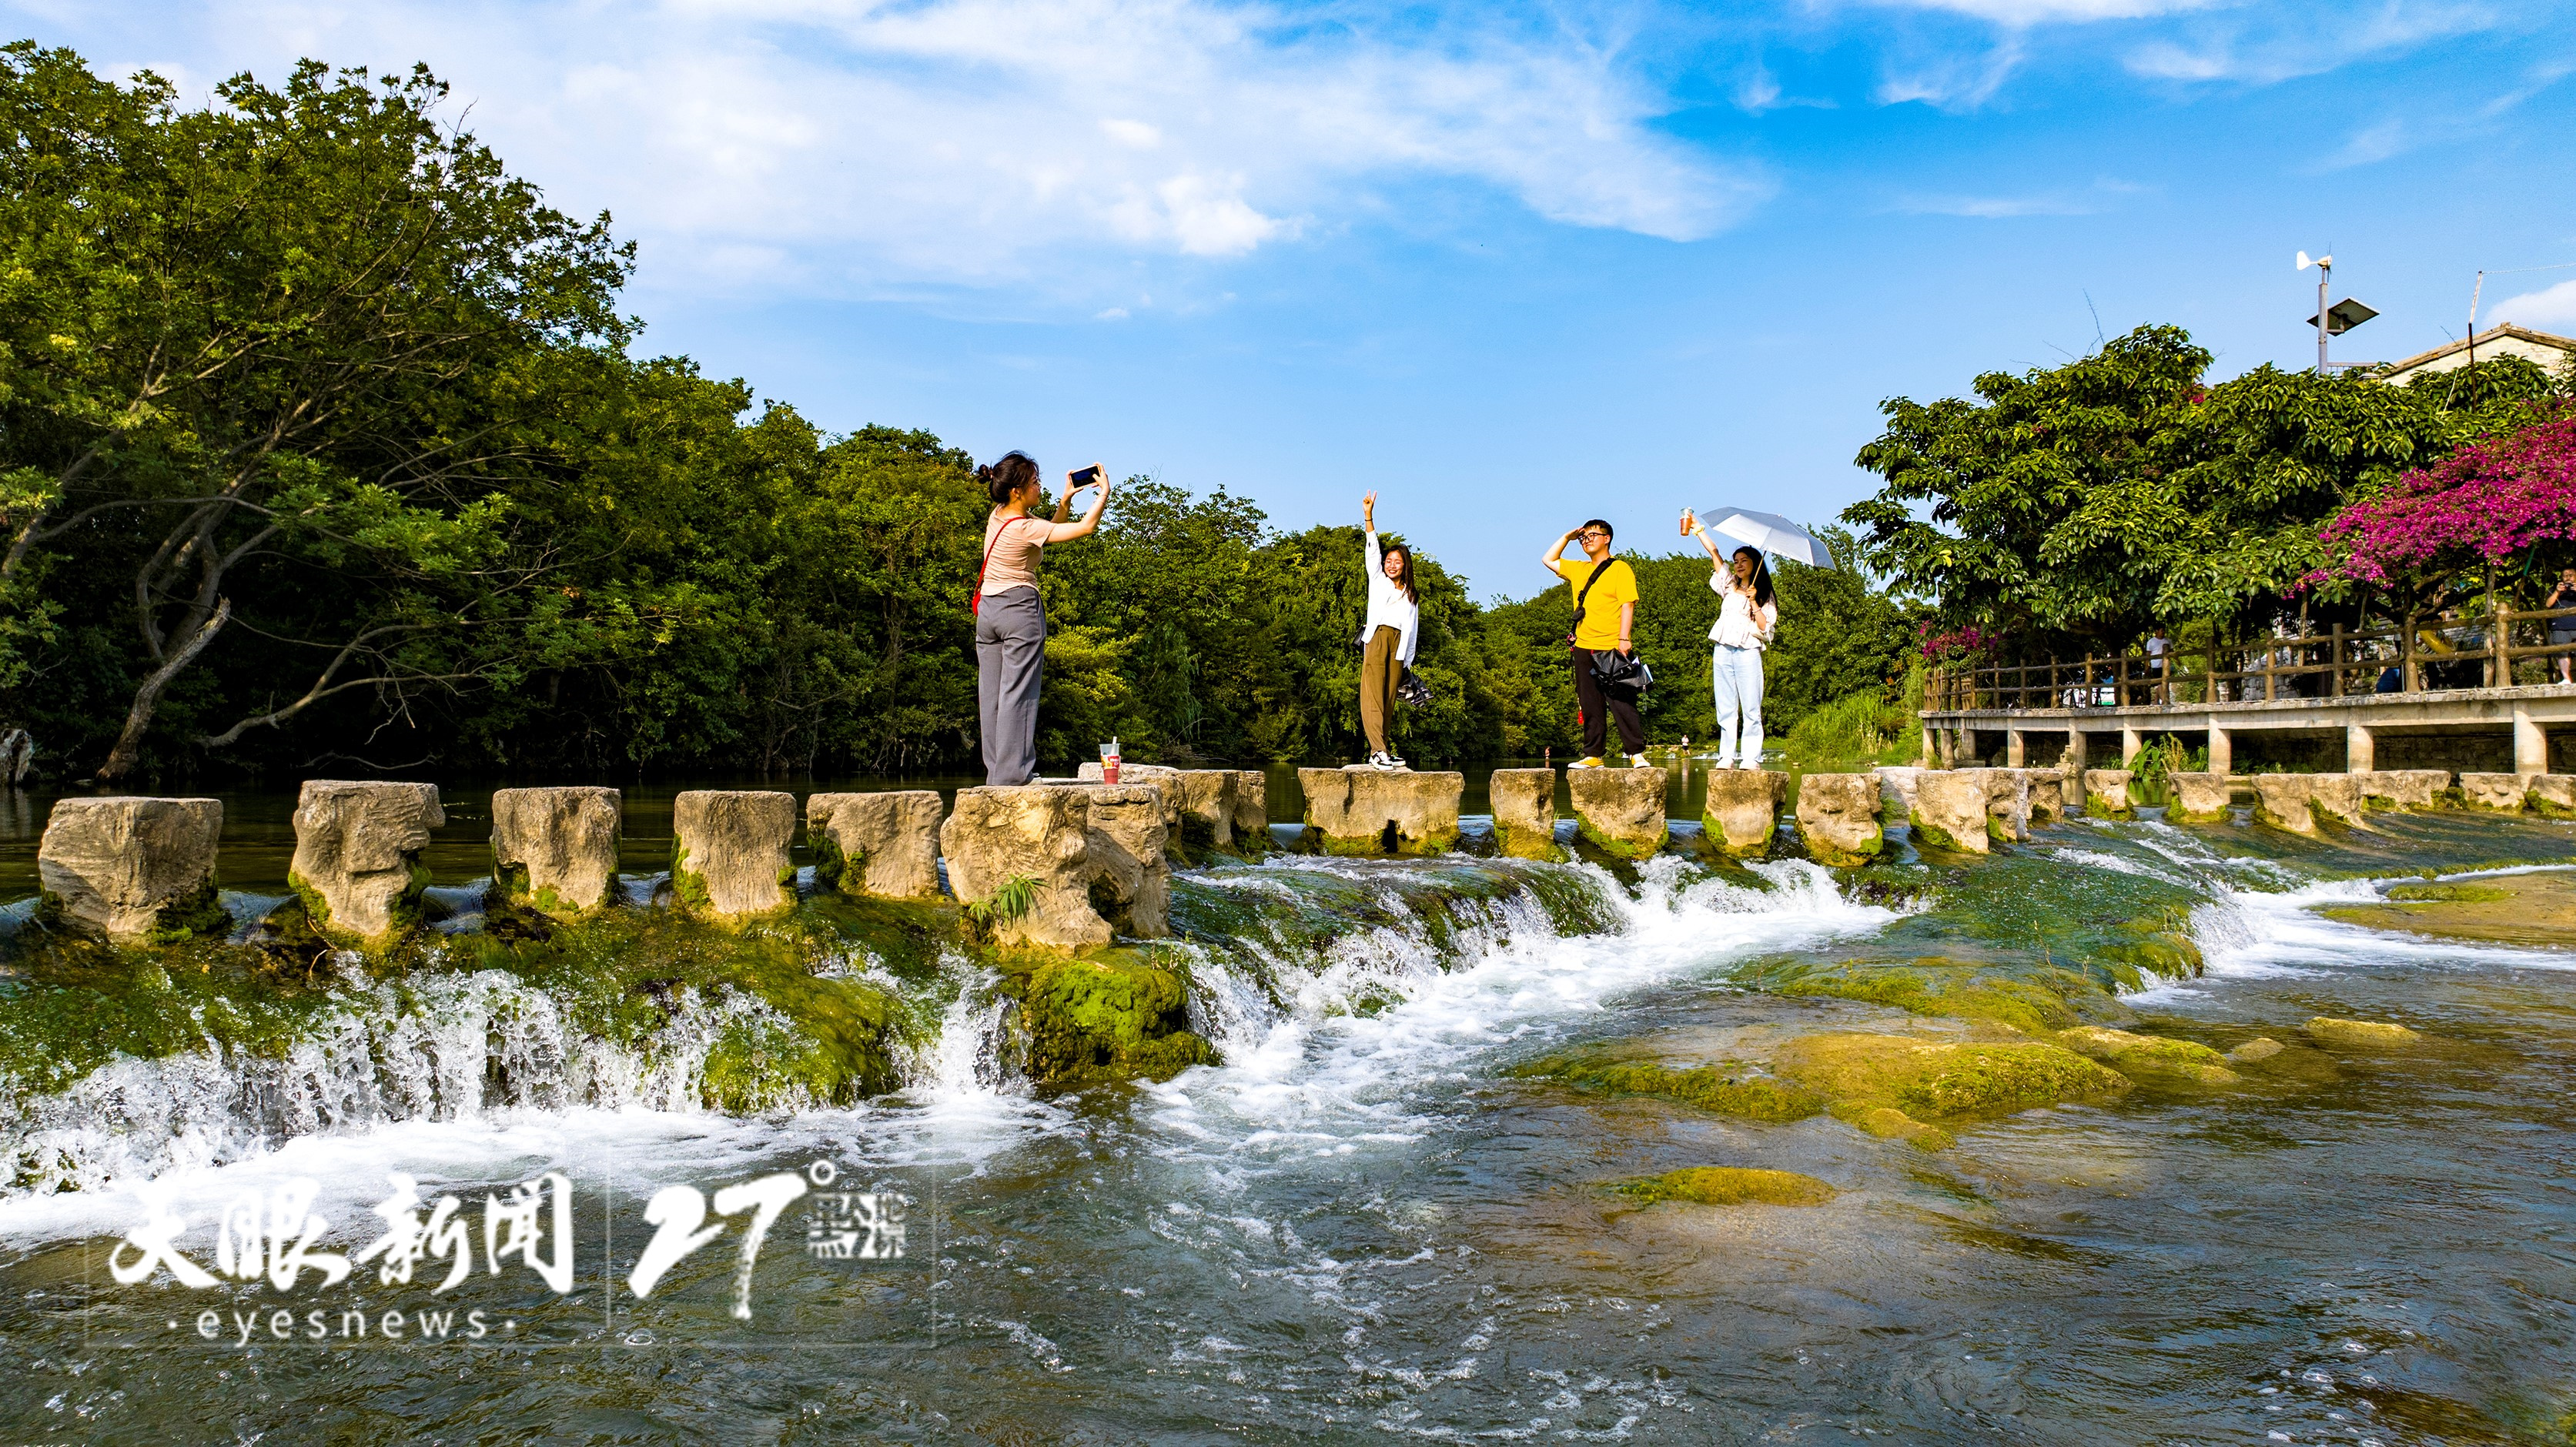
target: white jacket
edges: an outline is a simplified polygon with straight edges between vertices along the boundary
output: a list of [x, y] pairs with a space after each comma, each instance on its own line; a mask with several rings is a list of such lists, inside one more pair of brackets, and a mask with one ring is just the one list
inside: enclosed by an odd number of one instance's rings
[[1765, 650], [1777, 625], [1778, 612], [1776, 598], [1771, 604], [1755, 606], [1751, 590], [1734, 587], [1731, 570], [1721, 568], [1711, 572], [1710, 585], [1722, 598], [1721, 611], [1708, 636], [1713, 645]]
[[1372, 530], [1366, 533], [1366, 564], [1369, 589], [1367, 614], [1357, 641], [1364, 646], [1380, 626], [1392, 627], [1399, 631], [1398, 656], [1401, 662], [1409, 666], [1414, 661], [1418, 640], [1419, 606], [1384, 574], [1382, 550], [1376, 533]]

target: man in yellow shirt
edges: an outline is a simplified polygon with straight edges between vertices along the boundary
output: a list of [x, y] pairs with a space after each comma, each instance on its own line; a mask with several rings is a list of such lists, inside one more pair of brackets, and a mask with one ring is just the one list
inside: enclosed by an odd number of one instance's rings
[[[1632, 635], [1639, 588], [1630, 565], [1611, 556], [1613, 529], [1608, 522], [1595, 518], [1562, 536], [1542, 558], [1543, 565], [1567, 582], [1577, 599], [1574, 629], [1569, 638], [1569, 655], [1581, 708], [1585, 757], [1572, 768], [1603, 767], [1609, 719], [1616, 718], [1621, 739], [1633, 766], [1645, 767], [1643, 729], [1634, 698], [1605, 692], [1594, 673], [1594, 653], [1633, 654]], [[1580, 542], [1585, 557], [1569, 561], [1562, 556], [1569, 543]]]

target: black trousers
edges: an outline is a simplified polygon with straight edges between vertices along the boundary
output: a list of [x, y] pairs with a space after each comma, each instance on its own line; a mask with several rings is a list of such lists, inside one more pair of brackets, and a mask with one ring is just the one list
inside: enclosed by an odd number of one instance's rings
[[1631, 755], [1641, 754], [1645, 745], [1642, 723], [1633, 697], [1605, 694], [1593, 671], [1594, 651], [1574, 646], [1569, 652], [1582, 714], [1584, 757], [1601, 757], [1605, 752], [1609, 719], [1615, 716], [1625, 751]]

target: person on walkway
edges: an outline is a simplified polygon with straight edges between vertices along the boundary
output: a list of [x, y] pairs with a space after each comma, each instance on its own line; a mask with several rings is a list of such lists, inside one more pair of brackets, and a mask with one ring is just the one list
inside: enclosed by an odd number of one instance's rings
[[1730, 557], [1721, 554], [1703, 524], [1692, 518], [1692, 532], [1712, 559], [1711, 588], [1720, 595], [1720, 612], [1708, 635], [1712, 643], [1712, 687], [1720, 736], [1712, 768], [1759, 770], [1762, 766], [1763, 731], [1761, 709], [1764, 682], [1762, 658], [1777, 626], [1778, 610], [1772, 583], [1762, 552], [1750, 546], [1738, 547]]
[[[1584, 757], [1570, 768], [1603, 768], [1609, 722], [1615, 717], [1623, 745], [1634, 767], [1647, 767], [1642, 726], [1633, 693], [1604, 689], [1596, 673], [1596, 656], [1610, 654], [1633, 659], [1633, 630], [1639, 589], [1631, 567], [1611, 556], [1612, 526], [1602, 519], [1592, 519], [1561, 537], [1542, 557], [1543, 566], [1567, 582], [1575, 597], [1574, 627], [1569, 635], [1569, 655], [1582, 715]], [[1561, 557], [1569, 544], [1579, 542], [1585, 556], [1579, 561]]]
[[[2557, 583], [2543, 603], [2543, 610], [2576, 608], [2576, 568], [2562, 569]], [[2549, 618], [2547, 628], [2548, 645], [2556, 649], [2576, 649], [2576, 616]], [[2562, 683], [2576, 682], [2576, 654], [2560, 652], [2552, 656], [2556, 681]]]
[[[1036, 737], [1046, 620], [1036, 578], [1040, 551], [1046, 545], [1090, 536], [1096, 531], [1112, 490], [1106, 473], [1097, 465], [1069, 475], [1052, 521], [1031, 515], [1043, 492], [1037, 463], [1016, 450], [976, 472], [993, 504], [984, 533], [983, 559], [975, 602], [980, 736], [988, 786], [1015, 786], [1028, 783], [1037, 774]], [[1073, 494], [1094, 485], [1098, 494], [1080, 521], [1067, 522]]]
[[1374, 491], [1362, 499], [1368, 597], [1367, 612], [1358, 641], [1363, 649], [1360, 683], [1360, 713], [1370, 749], [1369, 766], [1383, 771], [1407, 768], [1406, 762], [1392, 752], [1388, 734], [1398, 685], [1415, 656], [1418, 640], [1419, 607], [1410, 550], [1401, 544], [1383, 550], [1374, 523]]

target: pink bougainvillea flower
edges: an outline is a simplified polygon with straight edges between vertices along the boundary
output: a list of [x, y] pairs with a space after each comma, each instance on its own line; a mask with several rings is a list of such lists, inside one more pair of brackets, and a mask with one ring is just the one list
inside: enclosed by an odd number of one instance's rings
[[2429, 468], [2409, 472], [2388, 494], [2343, 508], [2322, 530], [2323, 541], [2343, 554], [2342, 561], [2307, 575], [2303, 585], [2344, 579], [2385, 584], [2391, 575], [2435, 566], [2500, 565], [2543, 542], [2576, 537], [2576, 416], [2530, 426], [2459, 450]]

